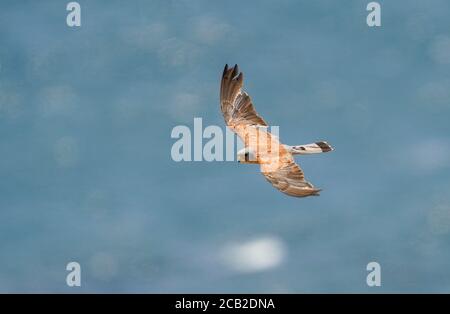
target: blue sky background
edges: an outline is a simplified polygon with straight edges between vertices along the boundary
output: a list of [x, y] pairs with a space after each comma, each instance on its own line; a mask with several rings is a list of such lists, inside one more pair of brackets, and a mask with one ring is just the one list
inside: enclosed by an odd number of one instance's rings
[[[129, 1], [81, 1], [82, 27], [70, 29], [66, 24], [66, 1], [3, 1], [0, 5], [0, 292], [444, 292], [450, 292], [450, 71], [450, 3], [446, 1], [380, 1], [382, 8], [382, 27], [370, 29], [366, 24], [366, 1]], [[170, 156], [172, 127], [181, 124], [192, 126], [194, 117], [202, 117], [204, 124], [223, 125], [218, 102], [219, 79], [225, 63], [239, 63], [246, 76], [245, 85], [259, 112], [271, 125], [279, 125], [281, 138], [287, 144], [302, 144], [325, 138], [337, 149], [333, 153], [297, 158], [310, 181], [324, 190], [319, 198], [292, 199], [274, 190], [261, 176], [258, 167], [227, 162], [173, 162]], [[366, 264], [372, 260], [382, 264], [382, 288], [369, 288], [366, 284]], [[66, 287], [66, 263], [77, 260], [82, 266], [82, 288]]]

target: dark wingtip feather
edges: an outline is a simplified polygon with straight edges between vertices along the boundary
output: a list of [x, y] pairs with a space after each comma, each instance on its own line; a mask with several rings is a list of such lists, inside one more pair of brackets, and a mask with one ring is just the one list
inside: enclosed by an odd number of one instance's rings
[[326, 142], [322, 141], [320, 142], [316, 142], [316, 144], [320, 147], [323, 152], [328, 152], [333, 150], [333, 148]]
[[239, 72], [239, 68], [237, 64], [236, 63], [233, 69], [232, 75], [233, 79]]
[[228, 70], [228, 64], [226, 64], [223, 71], [223, 75], [221, 76], [225, 76], [225, 75]]

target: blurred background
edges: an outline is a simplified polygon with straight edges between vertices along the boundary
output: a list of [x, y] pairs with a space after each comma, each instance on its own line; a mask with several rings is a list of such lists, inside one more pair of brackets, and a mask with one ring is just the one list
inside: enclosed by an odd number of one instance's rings
[[[81, 0], [81, 27], [67, 27], [67, 1], [2, 1], [0, 10], [0, 292], [289, 292], [450, 292], [450, 26], [448, 1], [380, 1], [382, 26], [369, 28], [366, 23], [368, 1], [226, 1], [93, 1]], [[262, 177], [257, 166], [225, 162], [174, 162], [171, 158], [171, 129], [177, 125], [193, 126], [193, 117], [203, 117], [203, 125], [224, 125], [219, 108], [219, 80], [225, 63], [238, 63], [246, 77], [245, 85], [258, 111], [270, 125], [280, 125], [280, 137], [286, 144], [300, 144], [327, 139], [336, 149], [330, 154], [297, 157], [309, 180], [323, 190], [320, 197], [302, 199], [290, 198], [278, 192]], [[66, 265], [73, 260], [81, 264], [82, 287], [72, 289], [66, 285]], [[366, 265], [373, 260], [381, 264], [382, 286], [371, 288], [366, 285]]]

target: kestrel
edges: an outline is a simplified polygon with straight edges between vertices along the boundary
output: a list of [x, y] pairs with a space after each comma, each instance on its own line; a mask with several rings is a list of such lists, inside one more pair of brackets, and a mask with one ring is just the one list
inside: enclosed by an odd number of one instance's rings
[[322, 141], [304, 145], [291, 146], [280, 143], [278, 137], [268, 132], [268, 124], [258, 114], [255, 110], [250, 97], [243, 89], [243, 73], [239, 71], [237, 64], [232, 69], [225, 65], [221, 81], [220, 98], [221, 110], [227, 126], [240, 137], [244, 144], [244, 148], [237, 153], [238, 162], [242, 163], [259, 164], [261, 173], [278, 190], [288, 195], [296, 197], [317, 196], [320, 190], [307, 181], [302, 170], [295, 161], [293, 155], [300, 154], [312, 154], [332, 151], [334, 149], [326, 142]]

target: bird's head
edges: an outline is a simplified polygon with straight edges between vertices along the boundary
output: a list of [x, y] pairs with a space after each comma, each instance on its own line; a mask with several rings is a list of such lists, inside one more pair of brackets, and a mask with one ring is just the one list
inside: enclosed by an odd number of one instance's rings
[[251, 149], [247, 147], [244, 148], [237, 152], [237, 160], [239, 163], [243, 163], [252, 164], [258, 163], [256, 156], [256, 153]]

